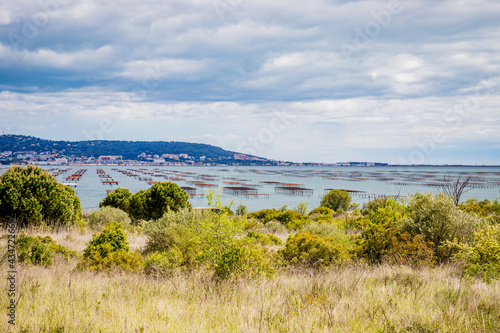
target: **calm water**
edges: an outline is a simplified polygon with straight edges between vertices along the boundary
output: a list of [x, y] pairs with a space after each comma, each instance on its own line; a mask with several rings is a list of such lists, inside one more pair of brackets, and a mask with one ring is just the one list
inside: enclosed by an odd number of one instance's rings
[[[165, 167], [123, 166], [87, 166], [71, 166], [45, 167], [53, 173], [59, 170], [68, 170], [55, 177], [61, 182], [67, 182], [65, 178], [81, 169], [87, 169], [75, 189], [84, 210], [96, 209], [106, 194], [106, 190], [111, 190], [119, 187], [126, 188], [133, 192], [148, 188], [152, 185], [135, 177], [128, 176], [116, 170], [128, 171], [138, 176], [151, 178], [150, 181], [172, 181], [183, 187], [196, 187], [196, 195], [191, 197], [190, 201], [193, 206], [207, 206], [207, 200], [203, 194], [209, 189], [192, 182], [202, 182], [213, 184], [212, 189], [217, 191], [218, 187], [238, 186], [255, 188], [257, 195], [250, 196], [231, 194], [223, 190], [222, 200], [226, 205], [231, 199], [234, 203], [233, 208], [242, 203], [251, 211], [267, 208], [279, 208], [286, 205], [291, 209], [301, 202], [308, 202], [310, 209], [317, 207], [326, 189], [337, 188], [363, 192], [353, 196], [353, 201], [361, 204], [380, 195], [396, 195], [405, 196], [410, 193], [423, 192], [439, 192], [440, 187], [435, 185], [442, 184], [446, 177], [455, 178], [459, 176], [472, 175], [473, 188], [463, 195], [462, 200], [472, 197], [492, 200], [500, 198], [500, 168], [496, 167], [343, 167]], [[276, 186], [286, 187], [277, 183], [291, 183], [298, 188], [305, 188], [304, 193], [276, 193]], [[101, 169], [114, 181], [118, 181], [119, 185], [103, 185], [96, 170]], [[0, 173], [7, 168], [2, 167]]]

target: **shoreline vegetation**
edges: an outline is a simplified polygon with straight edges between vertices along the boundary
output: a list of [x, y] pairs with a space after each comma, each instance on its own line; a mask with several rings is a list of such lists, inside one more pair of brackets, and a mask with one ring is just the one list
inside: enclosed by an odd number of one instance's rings
[[[208, 206], [215, 210], [192, 210], [185, 191], [173, 183], [157, 183], [147, 190], [134, 193], [122, 189], [112, 192], [102, 201], [98, 210], [82, 214], [78, 199], [72, 191], [61, 191], [55, 178], [35, 167], [14, 167], [0, 176], [0, 217], [5, 229], [0, 229], [0, 265], [3, 272], [16, 268], [15, 293], [15, 326], [10, 323], [6, 312], [0, 319], [0, 328], [5, 332], [349, 332], [500, 332], [500, 200], [459, 200], [463, 183], [457, 182], [446, 194], [417, 193], [405, 199], [379, 198], [359, 207], [345, 191], [333, 190], [323, 196], [320, 206], [310, 210], [306, 202], [292, 208], [270, 209], [248, 212], [246, 206], [220, 202], [220, 193], [207, 192]], [[11, 261], [9, 240], [14, 232], [17, 261]], [[0, 306], [6, 310], [12, 300], [4, 288]]]

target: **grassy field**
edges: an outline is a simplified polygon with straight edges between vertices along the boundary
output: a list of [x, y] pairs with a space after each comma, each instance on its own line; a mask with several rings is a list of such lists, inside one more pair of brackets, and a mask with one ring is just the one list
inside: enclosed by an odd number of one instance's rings
[[[380, 265], [371, 267], [357, 264], [341, 268], [332, 268], [319, 272], [303, 270], [281, 272], [272, 278], [216, 282], [207, 271], [198, 270], [158, 279], [146, 276], [141, 273], [119, 274], [98, 274], [74, 271], [77, 260], [56, 259], [53, 265], [47, 268], [18, 264], [17, 285], [19, 297], [16, 316], [16, 326], [9, 325], [6, 309], [8, 300], [6, 288], [1, 292], [0, 305], [6, 314], [0, 316], [0, 331], [5, 332], [500, 332], [500, 282], [485, 283], [479, 280], [461, 278], [459, 271], [451, 265], [416, 269], [403, 266]], [[59, 243], [81, 253], [92, 232], [36, 233], [50, 236]], [[129, 235], [128, 239], [133, 249], [138, 249], [145, 245], [145, 237], [138, 235]], [[9, 270], [4, 261], [1, 267], [4, 278]], [[5, 239], [1, 244], [5, 249]]]

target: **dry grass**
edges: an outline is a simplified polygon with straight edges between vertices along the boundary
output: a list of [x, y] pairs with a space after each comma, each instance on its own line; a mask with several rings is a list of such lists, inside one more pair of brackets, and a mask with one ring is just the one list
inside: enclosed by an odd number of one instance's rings
[[[81, 254], [86, 247], [88, 242], [92, 239], [92, 235], [97, 232], [87, 228], [76, 231], [73, 229], [62, 228], [55, 231], [44, 231], [34, 228], [23, 229], [24, 233], [29, 236], [40, 236], [42, 237], [49, 236], [59, 244], [64, 246]], [[127, 237], [129, 244], [131, 250], [140, 250], [146, 245], [146, 237], [143, 235], [135, 233], [129, 233]], [[0, 229], [1, 230], [0, 234], [6, 235], [7, 231], [4, 229]], [[1, 241], [0, 245], [5, 245]]]
[[[6, 314], [0, 316], [0, 331], [6, 332], [400, 332], [500, 332], [500, 281], [486, 284], [476, 280], [461, 279], [453, 266], [418, 269], [396, 266], [365, 267], [360, 265], [318, 272], [306, 271], [282, 272], [272, 279], [231, 281], [216, 283], [207, 272], [200, 270], [162, 279], [156, 279], [137, 274], [97, 274], [73, 271], [77, 261], [55, 260], [50, 268], [19, 265], [17, 286], [20, 297], [17, 309], [17, 323], [15, 327], [8, 324]], [[48, 234], [58, 242], [75, 250], [82, 250], [92, 233], [73, 233], [62, 231]], [[8, 300], [5, 286], [1, 292], [0, 307], [6, 309]], [[145, 240], [140, 236], [129, 236], [130, 240], [138, 246]], [[0, 269], [7, 273], [7, 265], [3, 263]]]

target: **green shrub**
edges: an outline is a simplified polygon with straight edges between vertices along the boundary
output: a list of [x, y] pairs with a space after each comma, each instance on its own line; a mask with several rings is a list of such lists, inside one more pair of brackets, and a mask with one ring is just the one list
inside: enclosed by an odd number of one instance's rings
[[83, 258], [79, 263], [77, 267], [80, 269], [86, 268], [94, 271], [107, 270], [111, 270], [134, 271], [139, 269], [142, 265], [142, 257], [139, 253], [130, 251], [126, 233], [122, 228], [122, 223], [111, 222], [103, 229], [101, 233], [93, 235], [93, 239], [89, 242], [83, 254]]
[[146, 199], [146, 191], [142, 190], [140, 190], [132, 195], [129, 200], [129, 213], [130, 217], [136, 221], [146, 219], [147, 214]]
[[457, 206], [465, 212], [475, 214], [481, 217], [486, 217], [492, 214], [497, 214], [498, 209], [497, 204], [498, 206], [498, 201], [491, 202], [487, 199], [480, 201], [474, 198], [466, 200], [466, 203], [462, 203]]
[[292, 235], [288, 238], [284, 249], [280, 251], [280, 253], [287, 264], [292, 265], [296, 265], [316, 268], [327, 267], [331, 265], [336, 265], [345, 263], [351, 260], [351, 257], [348, 250], [344, 245], [333, 240], [314, 235], [307, 231], [301, 231], [296, 234]]
[[366, 216], [373, 212], [375, 212], [380, 208], [382, 208], [386, 206], [393, 198], [388, 197], [384, 197], [382, 198], [376, 198], [368, 202], [363, 204], [363, 206], [361, 210], [361, 214]]
[[308, 202], [300, 202], [294, 209], [294, 211], [302, 215], [306, 215], [307, 213], [308, 208], [309, 204]]
[[161, 218], [157, 220], [148, 221], [143, 228], [143, 232], [147, 238], [147, 243], [142, 253], [147, 254], [158, 252], [167, 252], [172, 249], [178, 249], [182, 254], [183, 259], [182, 266], [189, 267], [198, 264], [197, 254], [200, 250], [200, 245], [198, 241], [199, 233], [201, 226], [200, 221], [207, 219], [210, 215], [210, 212], [199, 210], [191, 210], [186, 208], [178, 211], [179, 212], [170, 211]]
[[473, 215], [464, 212], [454, 205], [453, 199], [441, 193], [434, 195], [430, 193], [418, 193], [409, 197], [407, 207], [407, 218], [402, 221], [401, 230], [409, 233], [413, 237], [419, 234], [423, 235], [427, 241], [434, 243], [436, 247], [436, 255], [440, 261], [448, 259], [451, 254], [446, 247], [441, 246], [446, 242], [455, 240], [466, 243], [472, 241], [474, 233], [485, 221]]
[[367, 219], [356, 220], [356, 222], [362, 230], [360, 235], [356, 240], [359, 247], [360, 256], [372, 263], [378, 263], [382, 261], [383, 257], [392, 247], [392, 239], [400, 233], [399, 227], [402, 220], [406, 218], [405, 208], [402, 204], [390, 198], [383, 207], [379, 207], [376, 211], [371, 211]]
[[334, 189], [328, 193], [324, 195], [321, 201], [320, 205], [331, 209], [335, 211], [342, 209], [345, 211], [349, 209], [351, 200], [351, 196], [348, 192], [340, 190]]
[[233, 278], [269, 277], [275, 275], [275, 257], [272, 252], [261, 246], [253, 242], [244, 240], [237, 240], [215, 255], [211, 263], [211, 267], [214, 272], [214, 276], [218, 279], [223, 280]]
[[97, 210], [96, 210], [89, 214], [88, 218], [88, 222], [90, 227], [95, 230], [100, 230], [112, 221], [121, 223], [125, 226], [129, 226], [131, 222], [127, 213], [120, 209], [109, 206], [104, 206]]
[[276, 220], [276, 218], [281, 212], [275, 209], [263, 209], [258, 211], [254, 212], [248, 214], [249, 217], [258, 219], [264, 223], [271, 221]]
[[120, 209], [128, 214], [130, 213], [130, 201], [132, 194], [128, 189], [118, 188], [112, 192], [107, 195], [99, 205], [100, 209], [107, 206], [116, 208]]
[[333, 210], [327, 207], [321, 206], [320, 206], [310, 211], [308, 215], [311, 216], [316, 214], [323, 215], [333, 216], [334, 212]]
[[151, 253], [144, 261], [144, 270], [145, 274], [150, 275], [157, 277], [162, 276], [170, 276], [174, 273], [179, 270], [183, 262], [183, 255], [181, 251], [176, 248], [170, 248], [168, 251], [160, 253], [158, 252]]
[[86, 268], [93, 271], [121, 271], [130, 272], [139, 270], [142, 266], [143, 260], [141, 255], [136, 252], [121, 250], [114, 250], [111, 244], [102, 244], [97, 248], [93, 248], [87, 252], [87, 256], [78, 264], [77, 268], [81, 269]]
[[188, 196], [186, 192], [176, 184], [171, 182], [160, 182], [145, 190], [141, 190], [131, 195], [128, 190], [122, 189], [118, 189], [109, 194], [100, 204], [100, 206], [111, 206], [117, 208], [125, 208], [127, 213], [135, 220], [151, 220], [161, 218], [165, 212], [172, 210], [177, 211], [183, 208], [190, 207], [188, 200]]
[[144, 193], [145, 197], [145, 203], [146, 213], [144, 219], [148, 220], [161, 218], [165, 212], [170, 211], [168, 210], [178, 211], [183, 208], [190, 207], [188, 200], [189, 198], [188, 194], [176, 184], [172, 182], [160, 182], [151, 187]]
[[[201, 247], [199, 258], [208, 264], [214, 273], [214, 277], [218, 279], [226, 279], [240, 277], [268, 276], [274, 274], [274, 255], [262, 246], [255, 240], [244, 237], [243, 239], [239, 238], [242, 232], [243, 220], [236, 218], [228, 218], [226, 213], [222, 212], [219, 214], [212, 214], [200, 222], [199, 234], [197, 240]], [[217, 205], [220, 205], [220, 200], [217, 196]]]
[[76, 252], [68, 249], [58, 244], [49, 236], [44, 237], [38, 236], [35, 237], [31, 236], [27, 236], [23, 233], [16, 236], [16, 250], [19, 262], [23, 262], [29, 264], [45, 266], [51, 266], [53, 261], [52, 254], [59, 254], [67, 258], [76, 256]]
[[44, 222], [48, 225], [58, 224], [67, 225], [74, 225], [82, 216], [80, 202], [73, 189], [67, 186], [58, 183], [56, 179], [47, 172], [38, 167], [30, 166], [25, 167], [19, 166], [12, 166], [0, 176], [0, 222], [7, 222], [11, 217], [17, 220], [18, 226], [23, 227], [31, 225], [39, 225]]
[[282, 243], [281, 239], [272, 234], [267, 235], [251, 231], [249, 231], [245, 237], [249, 239], [252, 239], [265, 246], [268, 245], [282, 245]]
[[248, 210], [246, 206], [242, 204], [241, 203], [238, 207], [237, 205], [236, 211], [236, 215], [243, 216], [248, 214]]
[[498, 225], [493, 226], [487, 225], [481, 229], [474, 233], [474, 241], [470, 244], [455, 242], [448, 242], [448, 246], [458, 249], [458, 252], [453, 256], [453, 260], [460, 262], [464, 265], [464, 271], [466, 275], [477, 276], [489, 282], [492, 279], [500, 279], [500, 226]]

